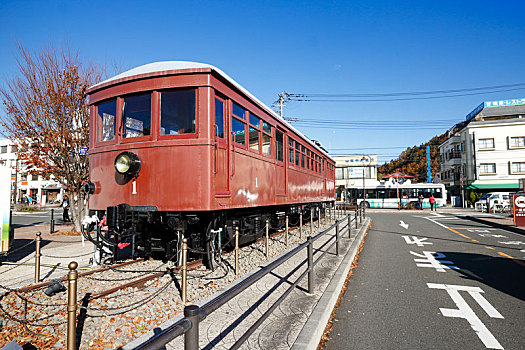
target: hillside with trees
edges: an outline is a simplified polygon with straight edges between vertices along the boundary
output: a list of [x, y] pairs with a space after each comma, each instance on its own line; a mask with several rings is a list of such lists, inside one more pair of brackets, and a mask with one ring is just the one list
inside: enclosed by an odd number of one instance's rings
[[433, 137], [430, 141], [419, 146], [409, 147], [401, 153], [399, 157], [378, 167], [378, 179], [380, 179], [387, 175], [398, 171], [409, 175], [414, 176], [413, 182], [427, 182], [427, 169], [426, 148], [428, 144], [430, 147], [432, 176], [432, 180], [439, 169], [440, 162], [439, 157], [439, 145], [446, 140], [446, 133], [441, 134], [443, 135]]

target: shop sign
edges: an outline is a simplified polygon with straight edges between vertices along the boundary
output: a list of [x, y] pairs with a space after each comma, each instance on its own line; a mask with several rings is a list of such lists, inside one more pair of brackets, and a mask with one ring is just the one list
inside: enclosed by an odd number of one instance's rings
[[513, 195], [512, 200], [513, 209], [514, 223], [515, 226], [525, 226], [525, 193], [523, 194], [519, 194]]

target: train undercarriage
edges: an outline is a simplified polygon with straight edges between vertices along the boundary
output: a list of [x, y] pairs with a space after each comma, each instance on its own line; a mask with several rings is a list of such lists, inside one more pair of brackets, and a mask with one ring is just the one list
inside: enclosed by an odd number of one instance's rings
[[285, 218], [288, 216], [290, 226], [298, 226], [301, 212], [303, 221], [308, 222], [313, 212], [313, 220], [317, 220], [321, 212], [334, 202], [318, 202], [279, 206], [273, 206], [205, 212], [173, 212], [157, 211], [155, 207], [133, 207], [126, 204], [110, 207], [105, 211], [91, 211], [91, 219], [83, 228], [83, 235], [100, 248], [100, 257], [104, 249], [114, 262], [118, 258], [119, 250], [126, 246], [131, 246], [131, 257], [157, 258], [166, 261], [172, 261], [177, 265], [181, 265], [182, 241], [186, 237], [190, 257], [194, 259], [202, 258], [207, 268], [213, 269], [221, 259], [222, 251], [234, 249], [235, 229], [239, 229], [239, 245], [250, 244], [265, 235], [266, 221], [268, 221], [269, 231], [273, 232], [285, 228]]

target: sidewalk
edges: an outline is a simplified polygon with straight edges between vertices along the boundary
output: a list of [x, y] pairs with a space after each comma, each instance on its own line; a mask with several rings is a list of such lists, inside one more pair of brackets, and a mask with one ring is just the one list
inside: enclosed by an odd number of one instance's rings
[[18, 288], [34, 282], [35, 268], [35, 250], [36, 244], [35, 240], [37, 232], [41, 232], [41, 262], [40, 280], [49, 280], [63, 277], [68, 272], [67, 265], [74, 260], [78, 262], [80, 268], [88, 266], [89, 261], [93, 254], [93, 245], [89, 242], [82, 243], [82, 238], [80, 234], [73, 236], [60, 234], [60, 232], [65, 232], [73, 230], [73, 224], [56, 224], [54, 234], [49, 234], [49, 225], [39, 225], [20, 227], [15, 228], [14, 240], [11, 253], [6, 256], [0, 256], [0, 278], [2, 286], [10, 288]]
[[[358, 229], [352, 228], [350, 240], [346, 230], [341, 233], [340, 248], [340, 256], [335, 255], [335, 248], [331, 248], [314, 269], [315, 288], [312, 294], [307, 293], [308, 280], [306, 276], [297, 286], [239, 348], [244, 349], [316, 349], [320, 341], [358, 250], [370, 222], [367, 217]], [[199, 349], [230, 349], [258, 319], [275, 303], [306, 269], [306, 264], [298, 267], [306, 259], [306, 250], [303, 250], [285, 262], [270, 273], [252, 285], [199, 323]], [[158, 337], [160, 332], [182, 319], [181, 314], [122, 347], [122, 350], [136, 349], [149, 340]], [[326, 244], [327, 240], [335, 234], [335, 229], [332, 230], [314, 243], [314, 261], [318, 258], [331, 243]], [[184, 336], [180, 336], [166, 345], [166, 349], [184, 349]], [[214, 295], [196, 304], [202, 306], [219, 295]], [[236, 281], [230, 288], [246, 279], [250, 274]]]

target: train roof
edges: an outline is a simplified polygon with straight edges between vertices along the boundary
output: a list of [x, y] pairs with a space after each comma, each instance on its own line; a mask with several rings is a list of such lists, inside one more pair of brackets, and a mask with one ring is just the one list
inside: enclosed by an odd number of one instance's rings
[[301, 137], [317, 150], [335, 162], [333, 158], [322, 148], [317, 145], [311, 140], [286, 121], [247, 90], [221, 70], [214, 66], [203, 63], [187, 61], [161, 61], [147, 64], [131, 69], [94, 85], [88, 89], [88, 93], [113, 85], [132, 80], [151, 77], [160, 75], [164, 75], [186, 73], [197, 73], [206, 70], [214, 71], [223, 78], [233, 85], [271, 115]]

